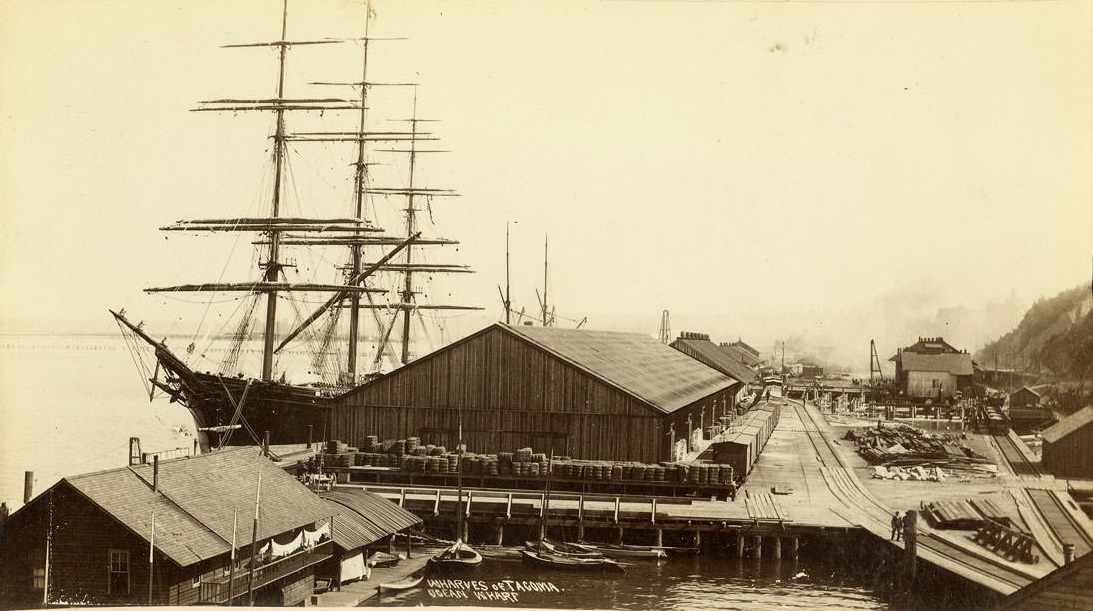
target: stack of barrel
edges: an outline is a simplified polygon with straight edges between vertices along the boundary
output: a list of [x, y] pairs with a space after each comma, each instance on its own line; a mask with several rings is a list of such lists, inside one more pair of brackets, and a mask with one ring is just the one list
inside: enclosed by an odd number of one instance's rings
[[545, 478], [553, 463], [553, 475], [560, 478], [599, 481], [675, 483], [700, 486], [728, 484], [733, 481], [734, 471], [730, 464], [688, 463], [662, 462], [657, 464], [617, 461], [576, 460], [565, 456], [554, 457], [552, 464], [545, 453], [535, 453], [530, 447], [494, 454], [456, 453], [441, 445], [425, 444], [417, 437], [381, 442], [374, 436], [368, 436], [360, 451], [340, 441], [328, 441], [324, 447], [324, 465], [337, 467], [368, 466], [395, 468], [411, 473], [446, 474], [456, 473], [462, 463], [462, 472], [467, 475], [490, 476], [509, 476], [521, 478]]

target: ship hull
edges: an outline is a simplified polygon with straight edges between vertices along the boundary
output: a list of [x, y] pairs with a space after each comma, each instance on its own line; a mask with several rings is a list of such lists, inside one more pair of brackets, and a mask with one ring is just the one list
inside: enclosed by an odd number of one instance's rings
[[[225, 445], [252, 445], [261, 443], [268, 431], [270, 445], [302, 444], [323, 439], [328, 430], [332, 403], [331, 398], [314, 387], [296, 386], [281, 383], [198, 372], [185, 372], [175, 378], [176, 399], [191, 411], [202, 449], [209, 449]], [[226, 431], [207, 430], [234, 426]]]

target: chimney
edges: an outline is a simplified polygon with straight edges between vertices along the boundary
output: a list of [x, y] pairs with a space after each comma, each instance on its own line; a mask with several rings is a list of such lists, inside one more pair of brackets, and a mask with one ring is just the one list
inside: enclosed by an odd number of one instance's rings
[[25, 471], [24, 488], [24, 504], [28, 504], [33, 497], [33, 489], [34, 475], [33, 471]]
[[159, 467], [159, 455], [153, 455], [153, 492], [158, 492]]

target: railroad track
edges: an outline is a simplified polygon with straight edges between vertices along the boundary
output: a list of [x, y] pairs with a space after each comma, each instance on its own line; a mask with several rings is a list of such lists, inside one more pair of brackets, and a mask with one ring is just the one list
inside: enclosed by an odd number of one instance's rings
[[[867, 521], [863, 526], [874, 532], [888, 532], [891, 510], [868, 492], [857, 478], [844, 465], [823, 435], [812, 413], [801, 404], [792, 403], [803, 424], [803, 428], [813, 446], [822, 465], [821, 471], [834, 495], [845, 503], [850, 512], [835, 511], [839, 516], [851, 523]], [[928, 531], [920, 531], [917, 539], [920, 557], [1000, 592], [1008, 594], [1034, 581], [1036, 576], [1021, 571], [995, 557], [984, 549], [983, 555], [941, 538]]]
[[1009, 435], [994, 435], [993, 438], [1007, 463], [1015, 475], [1040, 477], [1041, 473], [1034, 463], [1028, 459], [1027, 455], [1017, 446], [1017, 442], [1012, 439]]
[[1069, 543], [1074, 545], [1075, 557], [1079, 557], [1093, 551], [1093, 538], [1084, 526], [1074, 514], [1066, 505], [1066, 501], [1062, 500], [1053, 490], [1031, 489], [1026, 489], [1027, 494], [1047, 523], [1062, 543]]

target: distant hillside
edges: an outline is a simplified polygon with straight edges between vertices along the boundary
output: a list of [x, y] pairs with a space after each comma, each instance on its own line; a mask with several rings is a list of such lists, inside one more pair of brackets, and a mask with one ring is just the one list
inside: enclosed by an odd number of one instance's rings
[[[1090, 374], [1093, 363], [1093, 297], [1087, 284], [1061, 293], [1055, 297], [1039, 300], [1033, 304], [1016, 328], [985, 346], [974, 355], [975, 361], [983, 368], [1015, 369], [1039, 372], [1045, 377], [1045, 381], [1078, 381]], [[1093, 386], [1093, 379], [1088, 379], [1085, 384]]]

